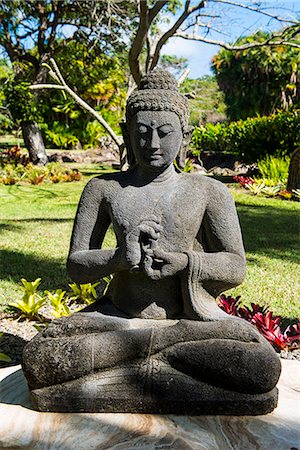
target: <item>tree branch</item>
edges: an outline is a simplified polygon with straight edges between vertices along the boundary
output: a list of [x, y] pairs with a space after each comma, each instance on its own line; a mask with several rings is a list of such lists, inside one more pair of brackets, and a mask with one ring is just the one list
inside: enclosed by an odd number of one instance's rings
[[190, 7], [190, 0], [186, 0], [184, 10], [182, 14], [169, 30], [165, 33], [163, 35], [159, 40], [157, 44], [151, 61], [150, 70], [154, 69], [158, 62], [162, 46], [166, 43], [169, 38], [174, 35], [179, 28], [189, 15], [198, 9], [205, 7], [205, 1], [203, 0], [192, 7]]
[[37, 43], [38, 50], [40, 55], [44, 54], [45, 46], [45, 41], [46, 33], [48, 26], [48, 19], [46, 10], [45, 5], [38, 1], [36, 6], [38, 13], [38, 14], [40, 21], [38, 36]]
[[66, 91], [78, 104], [96, 118], [96, 119], [105, 129], [110, 135], [120, 149], [123, 147], [123, 142], [116, 134], [109, 125], [102, 117], [98, 112], [89, 105], [70, 88], [66, 83], [54, 59], [51, 57], [50, 62], [56, 75], [58, 79], [62, 84], [34, 84], [29, 87], [34, 90], [43, 89], [58, 89]]
[[198, 35], [192, 34], [187, 34], [182, 32], [179, 30], [172, 36], [182, 38], [188, 40], [193, 40], [203, 42], [208, 44], [212, 44], [217, 45], [227, 50], [233, 51], [246, 50], [252, 48], [258, 47], [262, 47], [267, 45], [272, 46], [281, 45], [293, 47], [300, 48], [300, 43], [286, 41], [279, 38], [272, 36], [262, 42], [254, 42], [241, 45], [231, 45], [224, 42], [206, 38], [207, 37], [202, 37]]
[[55, 39], [57, 26], [58, 26], [59, 14], [60, 6], [60, 2], [57, 2], [56, 5], [54, 0], [51, 0], [52, 10], [52, 12], [54, 16], [52, 22], [48, 24], [51, 25], [51, 30], [48, 42], [48, 50], [52, 51], [54, 50], [53, 47]]
[[167, 1], [159, 1], [150, 9], [148, 9], [146, 0], [139, 0], [139, 14], [140, 20], [138, 29], [133, 41], [131, 48], [129, 52], [129, 64], [131, 73], [137, 85], [139, 85], [142, 74], [139, 62], [140, 53], [141, 53], [144, 43], [146, 37], [151, 24], [159, 12], [167, 3]]
[[139, 1], [139, 18], [140, 16], [139, 26], [135, 37], [134, 37], [132, 45], [129, 52], [129, 65], [131, 73], [137, 85], [139, 85], [140, 81], [142, 75], [139, 62], [139, 57], [143, 47], [144, 39], [146, 35], [149, 28], [148, 19], [148, 12], [147, 5], [146, 1]]
[[297, 24], [300, 22], [292, 20], [282, 18], [276, 15], [270, 13], [264, 10], [258, 6], [257, 7], [253, 7], [249, 5], [241, 3], [237, 3], [233, 1], [229, 0], [210, 0], [210, 2], [214, 3], [218, 3], [227, 4], [233, 6], [238, 7], [252, 11], [266, 16], [276, 20], [280, 22], [283, 22]]

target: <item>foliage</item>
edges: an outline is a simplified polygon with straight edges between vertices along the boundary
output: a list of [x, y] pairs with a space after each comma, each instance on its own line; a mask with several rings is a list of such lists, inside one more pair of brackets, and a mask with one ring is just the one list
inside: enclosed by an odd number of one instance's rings
[[20, 312], [22, 317], [25, 317], [29, 319], [36, 320], [34, 319], [40, 320], [38, 313], [40, 309], [45, 303], [45, 298], [38, 295], [36, 291], [41, 282], [41, 278], [37, 278], [34, 282], [30, 282], [23, 278], [22, 277], [21, 282], [23, 286], [21, 288], [24, 293], [22, 299], [17, 299], [16, 301], [9, 303], [9, 306], [15, 308]]
[[179, 74], [185, 70], [188, 66], [188, 59], [183, 57], [178, 57], [175, 55], [169, 55], [165, 54], [160, 57], [160, 59], [159, 66], [165, 70], [167, 70], [174, 73], [174, 75]]
[[234, 176], [233, 179], [234, 181], [239, 183], [240, 187], [244, 187], [249, 184], [253, 184], [254, 183], [254, 179], [250, 177], [244, 176]]
[[211, 152], [216, 152], [233, 153], [242, 161], [251, 163], [261, 159], [268, 155], [287, 154], [291, 154], [300, 143], [300, 129], [299, 124], [300, 110], [286, 112], [282, 111], [272, 115], [247, 119], [243, 121], [232, 122], [213, 125], [209, 124], [195, 128], [192, 139], [193, 145], [196, 150], [196, 155], [202, 151]]
[[[233, 52], [223, 49], [214, 57], [212, 67], [219, 85], [225, 96], [224, 98], [227, 108], [227, 113], [231, 120], [245, 119], [257, 115], [267, 115], [275, 112], [277, 108], [300, 107], [300, 91], [298, 87], [300, 82], [300, 53], [298, 48], [279, 45], [277, 46], [264, 46]], [[239, 39], [234, 45], [250, 44], [254, 42], [263, 42], [271, 37], [269, 33], [259, 31], [253, 35]]]
[[51, 129], [49, 129], [49, 125], [43, 124], [42, 129], [45, 139], [47, 145], [51, 145], [51, 147], [58, 148], [74, 148], [78, 144], [79, 140], [69, 129], [68, 125], [64, 125], [57, 121], [54, 121], [51, 125]]
[[262, 307], [255, 303], [251, 303], [251, 307], [241, 306], [240, 296], [235, 298], [230, 296], [221, 295], [219, 298], [219, 306], [228, 314], [242, 318], [255, 325], [259, 332], [268, 340], [275, 350], [279, 352], [282, 350], [289, 350], [300, 347], [300, 322], [288, 326], [285, 330], [281, 331], [280, 326], [280, 317], [274, 316], [272, 311], [269, 311], [268, 307]]
[[[119, 125], [124, 113], [126, 94], [126, 80], [127, 76], [126, 69], [125, 53], [106, 54], [99, 44], [88, 45], [83, 41], [78, 40], [67, 43], [58, 49], [55, 56], [57, 64], [63, 68], [63, 74], [69, 86], [76, 89], [76, 93], [100, 114], [115, 131], [119, 131]], [[105, 134], [102, 126], [96, 121], [92, 121], [90, 116], [72, 99], [66, 97], [64, 92], [52, 90], [43, 93], [39, 106], [44, 123], [43, 132], [47, 144], [59, 148], [72, 148], [79, 143], [85, 148], [96, 146], [101, 136]]]
[[[10, 362], [12, 361], [10, 357], [7, 355], [1, 352], [0, 353], [0, 362]], [[2, 331], [1, 333], [0, 331], [0, 340], [3, 335]]]
[[280, 183], [286, 184], [288, 177], [289, 166], [290, 162], [290, 158], [287, 156], [283, 157], [279, 157], [271, 156], [267, 155], [264, 159], [259, 160], [257, 164], [261, 175], [264, 178], [271, 179], [275, 183]]
[[51, 313], [55, 318], [59, 318], [61, 317], [70, 315], [70, 309], [66, 303], [66, 299], [65, 297], [66, 291], [62, 291], [62, 289], [58, 289], [53, 293], [49, 292], [51, 291], [46, 290], [45, 292], [52, 307]]
[[268, 156], [264, 159], [260, 160], [257, 164], [262, 178], [254, 177], [255, 178], [240, 176], [234, 176], [233, 180], [239, 183], [240, 186], [246, 188], [254, 195], [263, 195], [267, 197], [278, 197], [287, 200], [293, 199], [298, 200], [297, 192], [287, 190], [285, 188], [287, 181], [288, 173], [290, 162], [290, 158], [286, 156], [284, 157], [278, 157]]
[[[46, 290], [43, 292], [43, 296], [38, 295], [36, 291], [41, 282], [41, 278], [37, 278], [34, 282], [30, 282], [23, 278], [21, 280], [23, 286], [21, 288], [24, 293], [22, 298], [8, 304], [8, 306], [18, 310], [21, 314], [21, 317], [25, 317], [28, 319], [41, 321], [45, 324], [45, 317], [40, 313], [40, 309], [44, 306], [50, 303], [51, 308], [50, 312], [55, 319], [66, 316], [79, 310], [70, 309], [70, 304], [73, 303], [81, 304], [83, 303], [89, 305], [93, 303], [97, 300], [97, 293], [95, 288], [101, 283], [99, 282], [93, 284], [89, 283], [77, 285], [76, 283], [70, 284], [71, 292], [67, 292], [61, 289], [57, 289], [53, 292]], [[102, 279], [105, 284], [102, 294], [104, 296], [113, 277], [110, 275]]]
[[94, 303], [97, 298], [97, 293], [95, 288], [101, 283], [99, 282], [93, 284], [89, 283], [85, 284], [79, 284], [79, 285], [75, 283], [69, 284], [73, 294], [74, 294], [72, 298], [75, 301], [79, 303], [84, 303], [88, 305]]
[[19, 183], [29, 183], [33, 185], [39, 185], [45, 182], [57, 183], [62, 182], [67, 182], [80, 181], [81, 175], [78, 169], [69, 169], [58, 162], [49, 163], [46, 167], [42, 166], [38, 166], [31, 163], [27, 163], [27, 160], [21, 159], [26, 164], [16, 163], [19, 159], [15, 158], [14, 163], [6, 164], [0, 165], [0, 183], [7, 185], [13, 185]]
[[225, 110], [224, 96], [217, 84], [215, 77], [206, 75], [198, 79], [192, 79], [186, 78], [180, 86], [180, 92], [189, 96], [190, 110], [190, 122], [192, 126], [196, 126], [210, 122], [214, 123], [223, 121], [226, 119]]
[[29, 159], [27, 155], [21, 152], [20, 146], [16, 145], [9, 149], [7, 149], [2, 151], [0, 155], [0, 164], [2, 167], [6, 164], [12, 164], [16, 165], [20, 164], [24, 166], [28, 164], [29, 163]]
[[6, 104], [15, 121], [20, 122], [38, 121], [39, 117], [39, 114], [37, 106], [34, 95], [29, 87], [31, 83], [27, 82], [23, 82], [19, 80], [11, 80], [5, 84], [4, 88], [4, 92], [6, 100]]

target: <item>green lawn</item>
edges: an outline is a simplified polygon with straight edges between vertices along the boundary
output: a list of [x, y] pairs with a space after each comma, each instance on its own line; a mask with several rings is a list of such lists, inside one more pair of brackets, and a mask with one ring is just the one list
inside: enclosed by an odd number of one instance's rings
[[[0, 184], [0, 217], [1, 249], [0, 278], [0, 301], [3, 305], [21, 296], [19, 281], [22, 276], [31, 281], [38, 277], [42, 278], [41, 290], [50, 289], [65, 288], [70, 281], [66, 273], [65, 266], [73, 220], [80, 194], [88, 178], [77, 183], [51, 184], [44, 184], [40, 186], [23, 185], [5, 186]], [[300, 292], [299, 279], [299, 219], [300, 203], [253, 197], [234, 188], [233, 192], [241, 222], [247, 254], [248, 264], [247, 278], [243, 285], [230, 292], [235, 295], [240, 295], [246, 303], [253, 302], [270, 305], [274, 312], [288, 318], [295, 318], [300, 316], [299, 296]], [[106, 237], [105, 246], [114, 246], [114, 235], [110, 229]], [[100, 167], [85, 167], [85, 175], [100, 171]]]

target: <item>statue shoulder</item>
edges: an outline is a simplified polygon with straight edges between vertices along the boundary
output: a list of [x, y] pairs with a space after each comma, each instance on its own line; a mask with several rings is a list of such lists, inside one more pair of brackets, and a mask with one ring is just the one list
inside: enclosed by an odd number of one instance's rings
[[204, 175], [195, 173], [191, 174], [184, 174], [184, 180], [188, 181], [189, 189], [193, 189], [194, 194], [199, 194], [203, 201], [206, 200], [207, 204], [212, 204], [224, 204], [224, 202], [232, 202], [233, 200], [231, 193], [228, 187], [223, 183], [211, 177]]
[[121, 181], [124, 176], [122, 172], [117, 172], [115, 173], [103, 174], [92, 178], [88, 182], [85, 187], [83, 191], [82, 197], [84, 198], [89, 197], [94, 198], [100, 200], [104, 197], [111, 193], [115, 192], [119, 189], [121, 185]]

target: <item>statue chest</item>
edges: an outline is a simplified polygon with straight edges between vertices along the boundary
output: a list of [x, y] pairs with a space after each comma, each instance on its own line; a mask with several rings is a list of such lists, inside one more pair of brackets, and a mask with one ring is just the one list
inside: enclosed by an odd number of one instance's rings
[[165, 242], [164, 248], [176, 246], [177, 248], [180, 243], [186, 248], [187, 242], [192, 242], [198, 232], [202, 222], [205, 210], [205, 206], [201, 200], [196, 198], [192, 192], [181, 186], [177, 186], [175, 190], [173, 185], [171, 188], [160, 186], [148, 186], [140, 187], [128, 186], [122, 190], [110, 200], [109, 204], [112, 223], [115, 231], [118, 238], [122, 240], [124, 236], [145, 220], [150, 220], [154, 217], [159, 220], [163, 228], [161, 235], [161, 240]]

